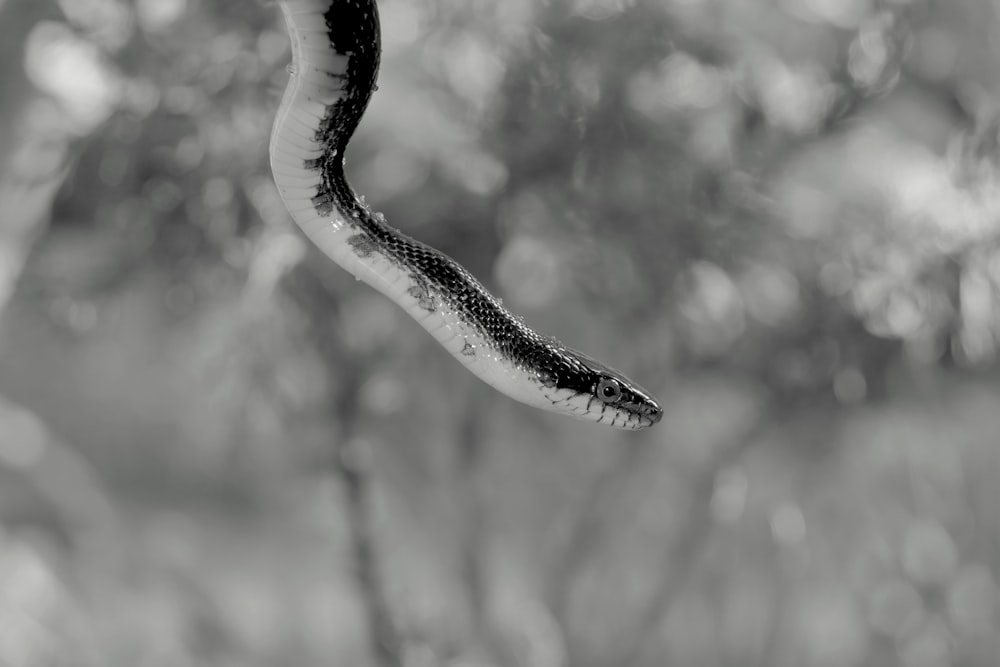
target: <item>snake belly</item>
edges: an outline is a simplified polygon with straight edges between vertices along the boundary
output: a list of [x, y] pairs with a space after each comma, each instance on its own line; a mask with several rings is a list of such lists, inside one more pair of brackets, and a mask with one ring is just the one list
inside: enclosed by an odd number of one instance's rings
[[483, 285], [453, 259], [389, 226], [382, 215], [371, 210], [349, 185], [344, 174], [344, 151], [371, 97], [380, 61], [379, 18], [374, 0], [284, 0], [280, 3], [292, 44], [291, 77], [278, 110], [270, 142], [271, 166], [277, 189], [292, 218], [325, 254], [352, 274], [393, 300], [475, 375], [508, 396], [532, 406], [622, 428], [639, 429], [657, 422], [662, 414], [658, 404], [646, 392], [619, 373], [535, 331], [511, 314]]

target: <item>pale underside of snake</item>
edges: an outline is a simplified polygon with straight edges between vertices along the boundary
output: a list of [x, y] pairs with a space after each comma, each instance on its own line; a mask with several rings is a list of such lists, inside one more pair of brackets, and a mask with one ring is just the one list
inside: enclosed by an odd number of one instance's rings
[[276, 116], [270, 144], [271, 165], [277, 188], [292, 218], [329, 258], [397, 303], [473, 373], [503, 393], [527, 405], [624, 429], [640, 429], [658, 423], [663, 412], [648, 392], [615, 371], [549, 337], [538, 334], [513, 315], [468, 272], [450, 257], [397, 231], [353, 192], [344, 175], [344, 151], [371, 97], [380, 60], [380, 28], [375, 0], [280, 0], [292, 46], [291, 77]]

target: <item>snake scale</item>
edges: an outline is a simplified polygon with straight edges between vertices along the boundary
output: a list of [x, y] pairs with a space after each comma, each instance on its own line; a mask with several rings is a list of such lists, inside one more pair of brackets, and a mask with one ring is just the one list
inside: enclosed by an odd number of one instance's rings
[[658, 423], [663, 411], [649, 393], [618, 372], [528, 327], [455, 260], [391, 227], [353, 191], [344, 174], [344, 151], [370, 100], [380, 62], [380, 27], [375, 0], [280, 0], [292, 47], [291, 77], [276, 116], [270, 143], [271, 166], [277, 189], [292, 218], [325, 254], [352, 274], [392, 299], [474, 374], [503, 393], [523, 403], [566, 415], [632, 431]]

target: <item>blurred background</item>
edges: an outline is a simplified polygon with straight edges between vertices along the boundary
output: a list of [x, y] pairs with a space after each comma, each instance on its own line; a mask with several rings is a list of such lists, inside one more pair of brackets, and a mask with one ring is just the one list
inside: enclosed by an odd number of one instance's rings
[[0, 0], [0, 666], [526, 666], [990, 667], [1000, 665], [1000, 389], [997, 359], [1000, 305], [1000, 4], [978, 0], [382, 0], [384, 60], [378, 90], [348, 155], [355, 187], [400, 228], [456, 257], [534, 326], [625, 371], [663, 400], [666, 418], [640, 435], [607, 430], [517, 405], [476, 380], [391, 303], [320, 256], [290, 222], [273, 188], [265, 154], [271, 121], [287, 78], [288, 42], [274, 3], [252, 0]]

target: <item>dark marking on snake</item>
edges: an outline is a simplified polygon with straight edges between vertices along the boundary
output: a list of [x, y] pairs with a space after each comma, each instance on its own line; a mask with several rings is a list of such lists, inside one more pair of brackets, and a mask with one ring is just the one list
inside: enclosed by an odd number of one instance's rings
[[476, 354], [476, 347], [470, 343], [466, 340], [464, 343], [463, 349], [461, 351], [461, 355], [468, 357], [474, 357]]
[[409, 287], [407, 293], [418, 301], [418, 305], [423, 309], [429, 312], [437, 311], [437, 303], [431, 290], [427, 280], [416, 274], [411, 274], [410, 277], [414, 284]]
[[335, 203], [330, 194], [321, 189], [318, 194], [312, 197], [311, 201], [316, 211], [322, 216], [328, 216], [333, 212]]
[[347, 239], [348, 244], [352, 247], [353, 252], [361, 258], [369, 258], [375, 252], [379, 250], [377, 244], [367, 235], [363, 232], [360, 232]]

